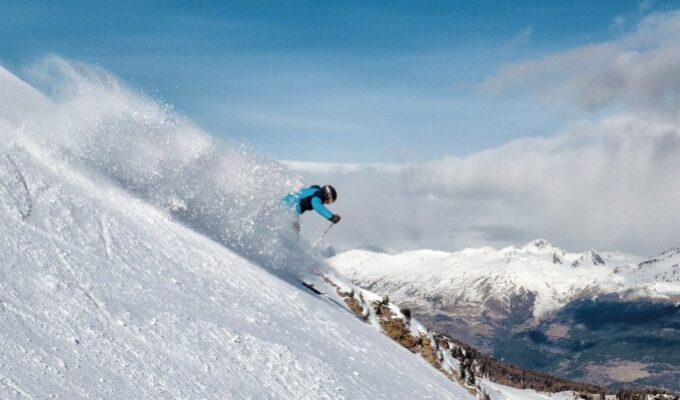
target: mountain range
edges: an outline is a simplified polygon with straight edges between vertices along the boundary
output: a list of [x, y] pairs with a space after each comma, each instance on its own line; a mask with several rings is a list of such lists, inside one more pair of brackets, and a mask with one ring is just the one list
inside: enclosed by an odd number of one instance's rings
[[628, 383], [665, 385], [678, 390], [680, 356], [680, 248], [672, 248], [650, 259], [619, 252], [603, 252], [591, 250], [580, 253], [567, 252], [545, 240], [536, 240], [519, 247], [512, 246], [497, 250], [489, 247], [450, 252], [422, 250], [391, 254], [361, 250], [346, 251], [329, 259], [332, 266], [359, 286], [388, 295], [401, 306], [409, 308], [426, 326], [476, 345], [503, 360], [527, 367], [557, 374], [570, 379], [581, 379], [613, 385]]

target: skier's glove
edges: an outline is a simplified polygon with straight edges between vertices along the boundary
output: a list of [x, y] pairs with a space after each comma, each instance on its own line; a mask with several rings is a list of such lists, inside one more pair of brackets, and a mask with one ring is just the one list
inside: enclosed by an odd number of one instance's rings
[[330, 220], [332, 222], [335, 224], [336, 224], [340, 221], [341, 217], [338, 215], [336, 214], [332, 216]]

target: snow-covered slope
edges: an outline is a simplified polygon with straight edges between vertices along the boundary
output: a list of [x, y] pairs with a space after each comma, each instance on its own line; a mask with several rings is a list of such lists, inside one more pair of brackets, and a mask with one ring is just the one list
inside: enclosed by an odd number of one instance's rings
[[527, 307], [533, 318], [539, 318], [575, 299], [613, 293], [629, 298], [646, 297], [665, 299], [680, 295], [680, 255], [678, 249], [673, 249], [651, 260], [645, 261], [638, 257], [621, 253], [599, 253], [593, 250], [582, 253], [568, 253], [543, 240], [536, 240], [522, 247], [509, 247], [499, 250], [490, 248], [468, 249], [453, 253], [425, 250], [415, 251], [392, 255], [361, 250], [348, 251], [331, 258], [331, 264], [339, 271], [361, 286], [392, 296], [395, 300], [433, 309], [457, 306], [463, 309], [466, 305], [472, 313], [506, 311], [518, 306]]
[[[73, 92], [53, 103], [0, 69], [0, 139], [0, 305], [0, 399], [56, 398], [83, 399], [181, 398], [186, 399], [466, 399], [472, 396], [426, 363], [334, 303], [324, 301], [295, 285], [296, 276], [320, 268], [318, 259], [304, 252], [305, 247], [283, 236], [274, 212], [267, 214], [268, 197], [257, 197], [268, 176], [281, 177], [278, 169], [240, 152], [213, 146], [205, 135], [185, 123], [167, 117], [166, 110], [128, 92], [110, 77], [94, 70], [85, 75], [58, 61], [49, 65], [59, 70]], [[39, 113], [27, 109], [34, 103], [41, 106]], [[260, 217], [271, 222], [258, 224]]]

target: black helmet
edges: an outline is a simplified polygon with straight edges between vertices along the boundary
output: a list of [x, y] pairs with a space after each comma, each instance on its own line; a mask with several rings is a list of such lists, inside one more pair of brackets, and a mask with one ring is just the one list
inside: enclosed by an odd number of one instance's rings
[[335, 189], [331, 186], [330, 185], [327, 185], [323, 186], [322, 191], [324, 197], [324, 201], [335, 202], [337, 198], [337, 193]]

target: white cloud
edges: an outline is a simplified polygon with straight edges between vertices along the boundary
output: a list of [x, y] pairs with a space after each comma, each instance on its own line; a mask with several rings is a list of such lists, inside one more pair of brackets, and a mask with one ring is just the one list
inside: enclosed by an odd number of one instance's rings
[[405, 165], [352, 167], [332, 166], [298, 168], [310, 183], [333, 183], [340, 193], [335, 209], [345, 220], [334, 232], [334, 244], [343, 246], [371, 245], [393, 250], [417, 247], [428, 247], [449, 249], [467, 246], [519, 244], [537, 237], [544, 237], [572, 250], [582, 250], [590, 248], [619, 249], [647, 254], [652, 254], [680, 241], [676, 234], [680, 219], [676, 204], [680, 196], [680, 183], [676, 171], [680, 170], [680, 129], [673, 125], [654, 123], [629, 115], [606, 119], [597, 123], [574, 126], [564, 135], [549, 139], [537, 138], [514, 141], [502, 147], [464, 158], [448, 158], [429, 163]]
[[635, 31], [615, 41], [581, 47], [564, 52], [550, 55], [540, 59], [506, 66], [485, 82], [485, 88], [491, 92], [515, 95], [519, 93], [532, 93], [542, 100], [552, 104], [567, 105], [578, 111], [592, 111], [615, 107], [621, 107], [638, 112], [646, 112], [678, 118], [680, 107], [680, 11], [661, 14], [652, 14], [641, 21]]
[[638, 6], [638, 11], [642, 12], [650, 10], [653, 6], [654, 5], [652, 1], [650, 0], [645, 0], [641, 2], [640, 2]]
[[528, 26], [519, 31], [515, 36], [508, 41], [504, 47], [508, 49], [516, 48], [517, 47], [528, 43], [533, 35], [534, 31], [533, 26]]
[[620, 15], [616, 17], [615, 17], [610, 26], [610, 30], [615, 31], [620, 31], [625, 28], [627, 23], [628, 18], [627, 20], [626, 16]]
[[547, 137], [518, 139], [500, 147], [462, 158], [451, 157], [427, 163], [402, 165], [332, 166], [292, 165], [312, 183], [333, 183], [339, 191], [339, 200], [335, 208], [345, 219], [333, 233], [332, 243], [347, 247], [369, 245], [394, 250], [419, 247], [452, 249], [468, 246], [519, 244], [538, 237], [544, 237], [570, 250], [615, 249], [651, 255], [679, 243], [680, 214], [676, 211], [680, 196], [680, 82], [680, 12], [651, 15], [642, 20], [635, 31], [611, 42], [590, 45], [505, 67], [485, 83], [486, 89], [505, 94], [531, 93], [552, 104], [570, 109], [573, 119], [560, 134]]

